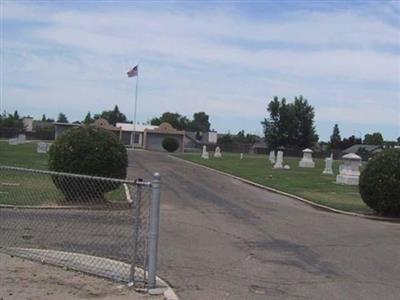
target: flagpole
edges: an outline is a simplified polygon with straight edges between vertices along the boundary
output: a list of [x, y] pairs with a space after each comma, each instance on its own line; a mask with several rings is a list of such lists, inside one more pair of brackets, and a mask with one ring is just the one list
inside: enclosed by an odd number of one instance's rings
[[134, 150], [135, 137], [136, 121], [137, 104], [138, 92], [138, 86], [139, 72], [136, 77], [136, 82], [135, 95], [134, 112], [133, 130], [133, 136], [132, 149]]

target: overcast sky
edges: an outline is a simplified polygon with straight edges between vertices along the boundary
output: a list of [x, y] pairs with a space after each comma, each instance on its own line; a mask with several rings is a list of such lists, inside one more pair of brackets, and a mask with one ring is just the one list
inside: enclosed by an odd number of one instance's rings
[[261, 135], [262, 129], [260, 122], [266, 115], [267, 104], [274, 96], [285, 97], [290, 101], [300, 93], [315, 107], [317, 131], [323, 141], [328, 139], [334, 124], [338, 123], [343, 137], [380, 131], [388, 141], [400, 135], [400, 1], [328, 1], [186, 2], [71, 1], [67, 2], [23, 1], [1, 1], [1, 107], [9, 112], [17, 109], [21, 115], [30, 115], [38, 119], [43, 113], [54, 118], [63, 111], [71, 121], [82, 120], [88, 111], [95, 113], [110, 109], [116, 104], [132, 120], [135, 79], [127, 78], [126, 71], [139, 63], [139, 88], [138, 121], [144, 122], [166, 111], [176, 112], [189, 116], [198, 111], [205, 111], [210, 115], [212, 127], [218, 131], [235, 133], [242, 129]]

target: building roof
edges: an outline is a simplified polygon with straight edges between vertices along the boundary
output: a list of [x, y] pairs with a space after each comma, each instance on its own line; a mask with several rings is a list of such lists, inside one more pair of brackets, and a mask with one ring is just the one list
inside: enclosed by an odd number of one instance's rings
[[[136, 124], [135, 127], [135, 132], [144, 132], [145, 129], [154, 129], [158, 128], [158, 126], [150, 125], [144, 125]], [[133, 129], [134, 125], [130, 123], [116, 123], [116, 127], [120, 127], [122, 130], [123, 131], [133, 131]]]
[[382, 148], [382, 146], [378, 145], [370, 145], [356, 144], [342, 151], [344, 153], [356, 153], [362, 148], [369, 152], [372, 152], [378, 149]]
[[66, 126], [76, 127], [80, 127], [83, 125], [81, 124], [71, 123], [55, 122], [50, 124], [54, 124], [56, 126], [64, 126], [68, 127]]
[[144, 129], [145, 133], [150, 133], [165, 134], [184, 135], [185, 135], [185, 131], [179, 131], [172, 127], [169, 123], [165, 122], [161, 124], [157, 128], [151, 129]]

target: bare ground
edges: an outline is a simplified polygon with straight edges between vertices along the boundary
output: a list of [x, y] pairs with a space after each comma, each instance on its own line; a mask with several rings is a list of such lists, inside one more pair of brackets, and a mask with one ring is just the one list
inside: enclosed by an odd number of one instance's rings
[[164, 298], [161, 296], [150, 296], [145, 294], [141, 294], [132, 289], [130, 289], [125, 285], [117, 283], [104, 279], [84, 274], [78, 272], [65, 270], [61, 268], [30, 261], [0, 253], [0, 300], [27, 299], [33, 300], [37, 299], [44, 300], [56, 300], [60, 299], [64, 300], [71, 299], [110, 299], [123, 300], [128, 299], [132, 300], [141, 299], [150, 299], [159, 300]]

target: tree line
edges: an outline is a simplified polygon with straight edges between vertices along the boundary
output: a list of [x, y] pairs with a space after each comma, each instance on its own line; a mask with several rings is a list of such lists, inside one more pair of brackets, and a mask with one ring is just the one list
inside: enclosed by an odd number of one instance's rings
[[[261, 123], [264, 129], [264, 134], [266, 142], [269, 148], [274, 149], [282, 147], [296, 149], [302, 149], [315, 146], [319, 139], [314, 124], [314, 107], [309, 104], [307, 99], [300, 95], [294, 98], [293, 102], [288, 102], [285, 97], [280, 100], [276, 95], [268, 104], [267, 109], [267, 116]], [[335, 124], [328, 145], [328, 150], [343, 150], [356, 144], [373, 145], [386, 145], [393, 146], [400, 143], [400, 137], [395, 141], [384, 141], [382, 134], [378, 132], [365, 134], [364, 139], [357, 138], [353, 135], [347, 138], [341, 138], [338, 124]]]

